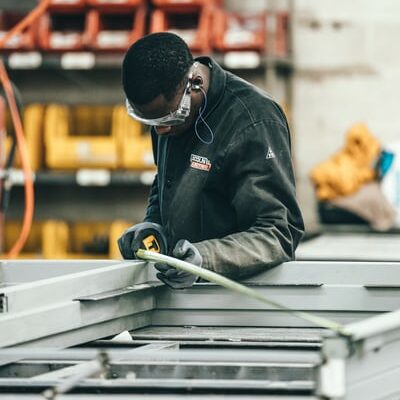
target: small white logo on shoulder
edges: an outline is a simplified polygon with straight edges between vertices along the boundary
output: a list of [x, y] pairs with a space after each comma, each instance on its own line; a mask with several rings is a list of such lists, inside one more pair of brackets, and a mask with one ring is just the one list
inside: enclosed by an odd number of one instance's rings
[[191, 154], [190, 159], [190, 167], [196, 169], [206, 171], [210, 171], [212, 165], [209, 159], [205, 157], [193, 154]]
[[274, 153], [270, 147], [268, 147], [268, 151], [266, 157], [266, 159], [271, 159], [276, 157]]

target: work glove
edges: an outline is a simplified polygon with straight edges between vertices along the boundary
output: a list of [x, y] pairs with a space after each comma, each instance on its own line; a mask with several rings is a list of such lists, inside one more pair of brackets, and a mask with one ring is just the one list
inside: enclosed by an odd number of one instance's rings
[[[199, 277], [185, 271], [179, 270], [161, 263], [156, 263], [155, 268], [160, 271], [157, 275], [157, 278], [173, 289], [183, 289], [191, 287], [197, 279]], [[186, 240], [179, 240], [177, 243], [172, 252], [172, 256], [195, 265], [201, 268], [202, 262], [202, 257], [198, 249], [193, 244]]]
[[160, 247], [159, 252], [165, 254], [167, 251], [167, 242], [165, 233], [162, 226], [156, 223], [148, 222], [144, 222], [131, 226], [133, 227], [128, 228], [118, 240], [118, 244], [120, 252], [124, 259], [136, 259], [136, 251], [140, 248], [145, 248], [143, 241], [151, 235], [154, 235]]

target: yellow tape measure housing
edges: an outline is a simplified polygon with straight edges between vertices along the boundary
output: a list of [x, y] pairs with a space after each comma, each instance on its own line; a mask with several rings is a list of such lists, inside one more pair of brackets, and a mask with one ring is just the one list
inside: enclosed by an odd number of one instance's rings
[[160, 249], [160, 245], [154, 235], [149, 235], [148, 237], [144, 238], [142, 242], [146, 250], [158, 253], [160, 253], [161, 247]]

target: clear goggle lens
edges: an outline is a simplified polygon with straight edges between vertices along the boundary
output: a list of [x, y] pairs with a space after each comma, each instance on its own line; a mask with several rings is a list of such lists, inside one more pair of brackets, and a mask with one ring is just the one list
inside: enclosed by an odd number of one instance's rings
[[134, 119], [146, 125], [153, 126], [172, 126], [179, 125], [185, 122], [190, 113], [191, 99], [191, 81], [190, 78], [186, 86], [178, 107], [174, 112], [172, 112], [165, 116], [159, 118], [153, 119], [147, 119], [142, 117], [134, 108], [131, 104], [127, 98], [126, 100], [126, 107], [128, 115]]

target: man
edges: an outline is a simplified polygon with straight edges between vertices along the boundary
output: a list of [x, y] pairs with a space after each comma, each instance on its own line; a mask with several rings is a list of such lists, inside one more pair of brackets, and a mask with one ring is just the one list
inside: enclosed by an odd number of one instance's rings
[[[152, 227], [165, 236], [169, 254], [234, 279], [240, 279], [293, 259], [295, 251], [305, 229], [295, 194], [295, 188], [291, 157], [289, 128], [283, 111], [267, 94], [234, 75], [225, 71], [212, 59], [204, 56], [194, 60], [185, 42], [173, 33], [155, 33], [142, 38], [130, 47], [123, 60], [122, 79], [129, 114], [134, 118], [151, 126], [154, 156], [158, 169], [150, 194], [145, 220], [127, 230], [118, 241], [123, 258], [135, 258], [134, 252], [140, 245], [141, 232]], [[157, 265], [159, 279], [174, 288], [190, 287], [198, 277], [163, 265]]]

